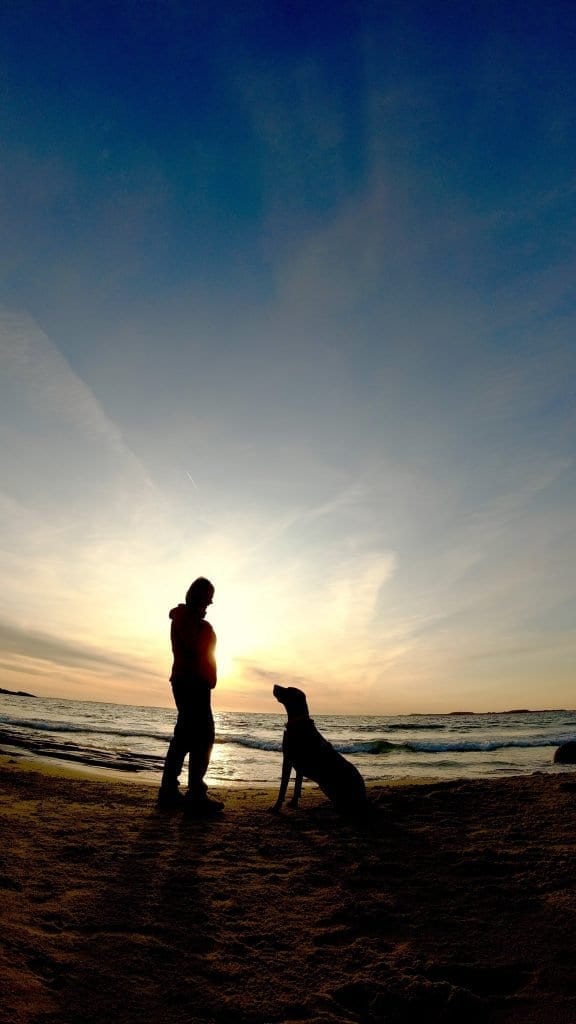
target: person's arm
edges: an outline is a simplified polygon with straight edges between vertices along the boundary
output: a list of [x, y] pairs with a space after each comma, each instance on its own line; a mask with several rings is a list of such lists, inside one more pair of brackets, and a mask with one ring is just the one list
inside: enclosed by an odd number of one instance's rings
[[199, 667], [201, 676], [206, 680], [211, 689], [215, 688], [217, 681], [217, 670], [215, 653], [216, 643], [216, 636], [211, 626], [207, 623], [203, 623], [199, 641]]

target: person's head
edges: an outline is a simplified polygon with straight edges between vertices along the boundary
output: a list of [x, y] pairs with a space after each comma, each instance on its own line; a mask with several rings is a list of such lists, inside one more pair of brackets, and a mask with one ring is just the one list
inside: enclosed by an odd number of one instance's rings
[[208, 607], [212, 602], [215, 591], [213, 584], [207, 579], [203, 577], [198, 577], [190, 586], [186, 594], [185, 601], [187, 607], [202, 617], [205, 615]]

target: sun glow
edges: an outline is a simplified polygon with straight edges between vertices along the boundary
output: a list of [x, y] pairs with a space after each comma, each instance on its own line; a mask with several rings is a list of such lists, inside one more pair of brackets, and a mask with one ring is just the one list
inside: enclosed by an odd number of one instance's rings
[[209, 609], [207, 617], [212, 623], [217, 634], [217, 654], [218, 674], [221, 679], [239, 679], [238, 664], [255, 658], [263, 650], [274, 650], [280, 639], [277, 617], [267, 602], [258, 594], [238, 588], [231, 588], [230, 592], [220, 600], [216, 594], [214, 610]]

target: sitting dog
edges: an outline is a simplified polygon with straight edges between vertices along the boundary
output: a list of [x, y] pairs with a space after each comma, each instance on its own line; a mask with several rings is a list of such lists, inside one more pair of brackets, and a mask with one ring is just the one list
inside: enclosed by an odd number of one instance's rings
[[288, 717], [282, 742], [283, 760], [280, 788], [277, 801], [272, 809], [272, 813], [279, 813], [285, 798], [291, 770], [295, 769], [296, 777], [293, 797], [288, 806], [296, 808], [300, 799], [303, 776], [314, 781], [339, 810], [348, 813], [362, 810], [366, 805], [366, 793], [364, 781], [359, 771], [348, 761], [320, 734], [309, 714], [305, 693], [297, 688], [274, 685], [273, 695], [286, 709]]

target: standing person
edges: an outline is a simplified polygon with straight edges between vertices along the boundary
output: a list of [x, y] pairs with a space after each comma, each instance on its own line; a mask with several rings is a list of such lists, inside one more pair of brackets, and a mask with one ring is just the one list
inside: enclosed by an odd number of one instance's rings
[[[208, 767], [215, 737], [214, 724], [211, 707], [211, 692], [216, 685], [217, 677], [215, 654], [216, 636], [211, 626], [205, 619], [207, 608], [212, 602], [215, 590], [211, 582], [202, 576], [191, 584], [186, 594], [185, 602], [170, 610], [173, 663], [170, 679], [178, 714], [173, 736], [167, 752], [158, 800], [159, 809], [183, 807], [188, 813], [202, 815], [217, 813], [224, 807], [222, 803], [208, 798], [204, 776]], [[185, 797], [179, 792], [179, 777], [187, 753], [189, 757], [188, 776], [188, 791]]]

